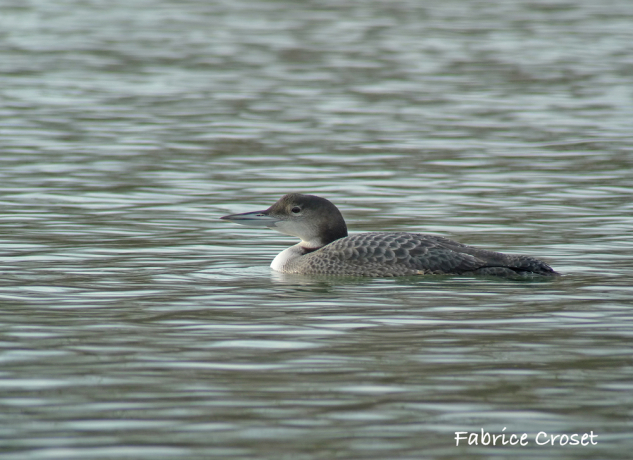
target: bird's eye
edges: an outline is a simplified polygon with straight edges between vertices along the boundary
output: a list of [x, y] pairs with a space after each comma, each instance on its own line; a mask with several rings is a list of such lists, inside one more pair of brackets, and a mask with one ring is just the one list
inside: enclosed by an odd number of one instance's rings
[[297, 213], [301, 212], [301, 208], [297, 206], [296, 206], [291, 209], [292, 214], [293, 213]]

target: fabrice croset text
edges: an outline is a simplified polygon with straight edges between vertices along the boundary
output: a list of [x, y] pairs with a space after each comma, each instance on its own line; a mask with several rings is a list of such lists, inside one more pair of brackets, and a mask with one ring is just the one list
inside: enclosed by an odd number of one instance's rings
[[526, 446], [530, 445], [545, 446], [583, 446], [598, 445], [598, 435], [591, 431], [589, 433], [555, 434], [542, 431], [535, 434], [524, 433], [520, 434], [514, 433], [506, 433], [506, 426], [500, 433], [491, 433], [484, 430], [483, 428], [479, 431], [472, 432], [464, 431], [455, 431], [455, 438], [456, 446]]

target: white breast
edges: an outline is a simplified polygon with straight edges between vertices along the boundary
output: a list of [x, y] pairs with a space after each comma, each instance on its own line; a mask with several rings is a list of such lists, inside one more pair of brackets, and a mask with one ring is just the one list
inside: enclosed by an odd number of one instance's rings
[[286, 249], [277, 255], [272, 262], [270, 266], [274, 271], [285, 272], [284, 267], [292, 261], [300, 257], [303, 253], [299, 245], [295, 245]]

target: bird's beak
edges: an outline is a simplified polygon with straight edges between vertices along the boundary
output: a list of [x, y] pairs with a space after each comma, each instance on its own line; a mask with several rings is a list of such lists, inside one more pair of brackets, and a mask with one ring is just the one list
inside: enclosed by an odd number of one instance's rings
[[262, 211], [258, 211], [224, 216], [220, 219], [247, 226], [258, 227], [274, 227], [276, 223], [280, 221], [280, 219], [270, 216], [266, 210]]

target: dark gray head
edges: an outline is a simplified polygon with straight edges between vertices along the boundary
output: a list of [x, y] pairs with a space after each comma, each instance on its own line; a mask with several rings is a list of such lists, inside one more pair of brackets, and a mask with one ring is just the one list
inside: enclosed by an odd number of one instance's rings
[[314, 248], [323, 246], [333, 241], [348, 236], [346, 224], [338, 208], [329, 201], [318, 196], [295, 193], [291, 193], [284, 196], [274, 204], [266, 210], [225, 216], [222, 219], [245, 225], [270, 227], [282, 233], [298, 237], [302, 240], [302, 246]]

